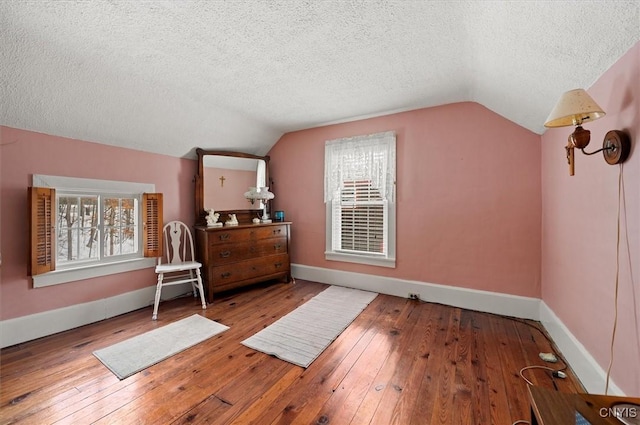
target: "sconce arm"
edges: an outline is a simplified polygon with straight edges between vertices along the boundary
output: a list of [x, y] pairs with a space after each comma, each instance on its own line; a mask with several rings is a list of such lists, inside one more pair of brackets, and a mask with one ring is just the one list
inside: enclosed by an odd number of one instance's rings
[[604, 137], [602, 148], [593, 152], [586, 152], [582, 147], [581, 150], [586, 155], [592, 155], [602, 151], [605, 160], [608, 164], [613, 165], [624, 162], [627, 158], [630, 152], [630, 147], [631, 145], [629, 136], [621, 130], [610, 130]]
[[593, 155], [600, 152], [607, 150], [614, 150], [616, 149], [615, 146], [607, 146], [592, 152], [586, 152], [583, 147], [581, 150], [584, 155]]

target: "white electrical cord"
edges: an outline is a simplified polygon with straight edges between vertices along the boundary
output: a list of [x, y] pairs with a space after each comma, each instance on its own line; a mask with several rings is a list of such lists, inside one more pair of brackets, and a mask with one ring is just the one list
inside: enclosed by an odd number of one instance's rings
[[620, 206], [622, 199], [622, 188], [623, 164], [620, 163], [618, 183], [618, 197], [617, 220], [617, 233], [616, 256], [615, 292], [614, 293], [614, 321], [613, 325], [610, 349], [610, 361], [607, 370], [604, 395], [607, 395], [609, 387], [611, 371], [614, 359], [614, 347], [618, 318], [618, 305], [619, 283], [619, 269], [620, 247], [621, 207]]
[[520, 377], [526, 381], [528, 385], [534, 386], [534, 384], [523, 375], [524, 370], [535, 369], [540, 369], [547, 370], [553, 372], [559, 372], [563, 370], [561, 369], [556, 369], [545, 366], [535, 365], [531, 366], [528, 366], [524, 367], [519, 371]]

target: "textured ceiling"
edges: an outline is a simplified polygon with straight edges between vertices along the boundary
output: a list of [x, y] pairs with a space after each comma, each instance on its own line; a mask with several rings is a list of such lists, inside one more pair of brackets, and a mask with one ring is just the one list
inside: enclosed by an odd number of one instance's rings
[[193, 147], [239, 150], [264, 155], [284, 132], [363, 117], [463, 101], [475, 101], [514, 122], [537, 133], [543, 133], [543, 121], [562, 92], [579, 87], [587, 88], [640, 38], [640, 1], [369, 1], [365, 0], [185, 1], [4, 1], [0, 1], [0, 124], [52, 134], [181, 157], [193, 157]]

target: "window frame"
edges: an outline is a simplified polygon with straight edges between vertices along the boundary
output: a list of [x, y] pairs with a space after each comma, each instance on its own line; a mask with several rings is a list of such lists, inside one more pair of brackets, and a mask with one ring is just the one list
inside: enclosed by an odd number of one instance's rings
[[[325, 253], [325, 259], [331, 261], [347, 262], [392, 268], [396, 268], [396, 203], [394, 195], [383, 199], [384, 207], [384, 231], [386, 238], [384, 242], [386, 245], [386, 254], [346, 251], [348, 250], [335, 250], [333, 244], [334, 238], [333, 225], [335, 208], [339, 208], [341, 204], [340, 200], [334, 200], [325, 192], [325, 230], [326, 230]], [[391, 141], [389, 147], [391, 154], [387, 160], [390, 161], [395, 161], [396, 142], [395, 133], [393, 133], [393, 141]], [[325, 153], [325, 191], [329, 185], [326, 183], [327, 175], [327, 153]], [[381, 133], [367, 136], [358, 136], [359, 139], [367, 140], [367, 137], [380, 137]], [[336, 139], [338, 140], [327, 141], [326, 145], [344, 140], [348, 141], [351, 139]], [[396, 177], [395, 164], [393, 168], [394, 172], [392, 176], [393, 180], [392, 184], [395, 186]]]
[[[139, 183], [103, 180], [33, 174], [31, 191], [38, 188], [46, 188], [55, 189], [52, 202], [54, 206], [52, 223], [55, 227], [57, 219], [57, 196], [68, 194], [89, 194], [134, 196], [139, 197], [138, 220], [137, 228], [138, 233], [144, 235], [146, 224], [145, 219], [143, 194], [155, 191], [155, 184]], [[106, 260], [86, 263], [80, 262], [75, 265], [68, 264], [56, 269], [54, 264], [53, 269], [48, 271], [44, 270], [37, 271], [31, 266], [30, 270], [33, 281], [33, 287], [37, 288], [125, 272], [149, 268], [155, 265], [156, 259], [146, 255], [145, 237], [138, 240], [139, 256], [123, 256], [115, 260], [110, 256]], [[34, 244], [34, 235], [32, 234], [30, 243]]]

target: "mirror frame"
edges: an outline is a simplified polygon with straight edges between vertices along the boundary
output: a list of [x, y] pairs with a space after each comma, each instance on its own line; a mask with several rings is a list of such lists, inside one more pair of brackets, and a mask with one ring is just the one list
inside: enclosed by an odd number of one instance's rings
[[[207, 150], [200, 148], [196, 148], [198, 160], [198, 170], [195, 179], [195, 226], [206, 225], [206, 214], [204, 203], [204, 157], [210, 155], [222, 156], [253, 159], [265, 161], [265, 186], [269, 186], [269, 156], [260, 156], [241, 152], [218, 150]], [[225, 213], [234, 213], [238, 214], [238, 220], [242, 222], [244, 217], [250, 217], [254, 215], [255, 211], [261, 211], [261, 209], [247, 209], [245, 210], [215, 211]]]

